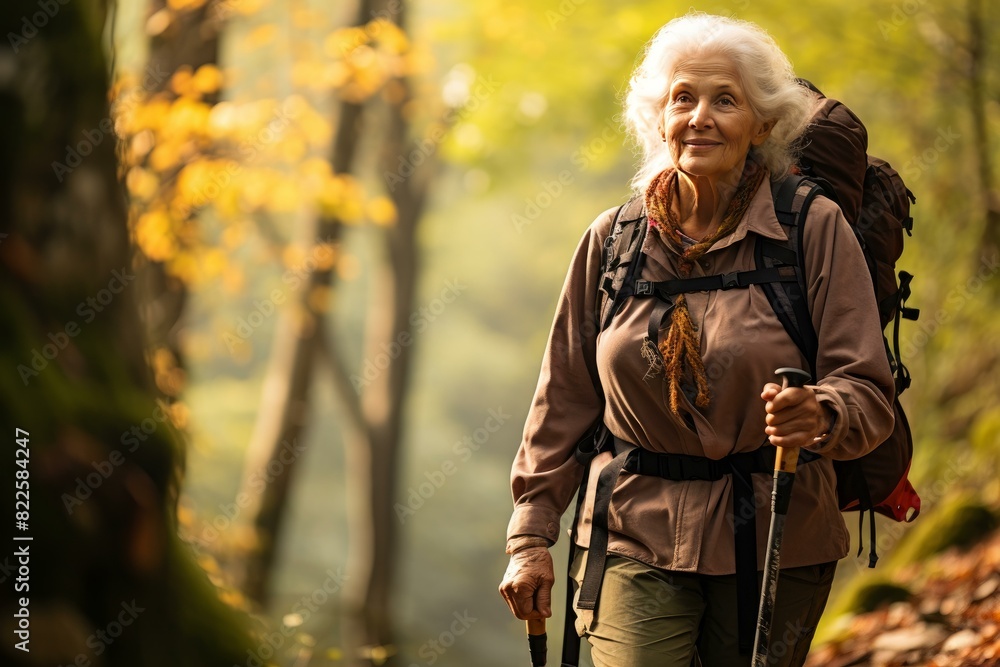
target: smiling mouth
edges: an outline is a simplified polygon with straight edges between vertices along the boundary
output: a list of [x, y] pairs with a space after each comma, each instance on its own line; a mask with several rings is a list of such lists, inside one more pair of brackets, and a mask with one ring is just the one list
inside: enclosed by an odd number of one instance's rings
[[689, 154], [696, 155], [699, 153], [707, 153], [722, 145], [720, 142], [683, 142]]

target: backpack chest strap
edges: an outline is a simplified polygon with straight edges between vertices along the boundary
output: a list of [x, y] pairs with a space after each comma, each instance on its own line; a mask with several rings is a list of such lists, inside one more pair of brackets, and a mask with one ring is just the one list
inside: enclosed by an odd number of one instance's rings
[[685, 278], [662, 281], [635, 280], [632, 296], [636, 298], [656, 297], [663, 299], [683, 293], [747, 288], [753, 285], [778, 282], [794, 282], [798, 279], [796, 266], [778, 266], [699, 277]]
[[674, 306], [674, 297], [684, 293], [747, 288], [753, 285], [781, 282], [794, 282], [798, 281], [797, 266], [774, 266], [772, 267], [700, 277], [676, 279], [664, 281], [635, 280], [630, 291], [633, 298], [657, 298], [658, 302], [654, 307], [650, 315], [647, 334], [648, 340], [656, 346], [659, 338], [659, 332]]

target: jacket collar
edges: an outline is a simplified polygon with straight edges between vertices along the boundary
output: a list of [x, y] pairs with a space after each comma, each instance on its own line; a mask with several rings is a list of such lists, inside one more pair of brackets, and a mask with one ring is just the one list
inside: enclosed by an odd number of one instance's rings
[[[768, 175], [763, 180], [736, 229], [728, 236], [716, 242], [707, 252], [712, 252], [726, 248], [745, 239], [750, 231], [763, 237], [780, 241], [787, 241], [788, 237], [778, 221], [775, 213], [771, 187], [772, 183]], [[647, 233], [641, 252], [665, 268], [673, 265], [673, 253], [667, 251], [664, 244], [656, 240], [657, 234]], [[643, 204], [642, 213], [646, 216], [646, 210]]]
[[728, 236], [719, 240], [710, 248], [708, 252], [719, 250], [730, 246], [744, 239], [750, 231], [764, 237], [781, 241], [785, 241], [789, 238], [782, 228], [775, 214], [771, 188], [771, 181], [768, 174], [761, 183], [736, 229]]

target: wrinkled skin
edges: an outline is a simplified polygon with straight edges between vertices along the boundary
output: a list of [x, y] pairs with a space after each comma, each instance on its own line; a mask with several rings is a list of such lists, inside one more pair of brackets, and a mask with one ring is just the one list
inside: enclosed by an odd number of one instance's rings
[[765, 431], [772, 445], [788, 448], [795, 448], [813, 444], [816, 438], [830, 431], [832, 424], [832, 413], [823, 408], [818, 401], [815, 392], [808, 388], [791, 387], [785, 390], [775, 383], [767, 383], [761, 394], [761, 398], [766, 401], [765, 410], [767, 414]]
[[525, 620], [547, 618], [551, 616], [551, 592], [554, 581], [553, 563], [548, 548], [539, 546], [526, 548], [513, 554], [501, 584], [499, 590], [512, 612], [518, 619]]

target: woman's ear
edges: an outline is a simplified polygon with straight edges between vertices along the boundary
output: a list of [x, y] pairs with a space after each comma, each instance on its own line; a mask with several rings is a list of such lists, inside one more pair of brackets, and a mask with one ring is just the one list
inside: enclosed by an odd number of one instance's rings
[[751, 144], [755, 146], [761, 145], [769, 136], [775, 124], [772, 120], [762, 122], [755, 134], [751, 139]]

